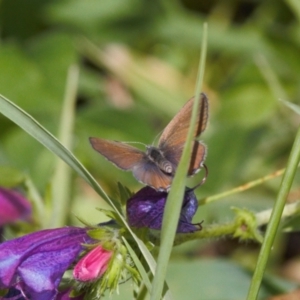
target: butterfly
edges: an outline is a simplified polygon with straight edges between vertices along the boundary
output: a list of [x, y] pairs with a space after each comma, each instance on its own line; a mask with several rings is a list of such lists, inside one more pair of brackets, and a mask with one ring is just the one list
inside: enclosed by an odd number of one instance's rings
[[[195, 97], [189, 100], [173, 118], [165, 128], [160, 136], [157, 147], [152, 145], [146, 146], [145, 152], [137, 148], [122, 142], [109, 140], [93, 137], [89, 138], [91, 144], [93, 148], [120, 169], [127, 171], [132, 171], [133, 175], [138, 181], [151, 187], [158, 191], [168, 191], [172, 182], [174, 176], [181, 157], [184, 145], [186, 140], [191, 118], [193, 105]], [[194, 140], [192, 148], [190, 164], [187, 175], [191, 176], [197, 173], [203, 166], [204, 161], [206, 157], [207, 147], [200, 141]], [[194, 138], [198, 137], [206, 128], [208, 119], [208, 97], [203, 93], [201, 93], [199, 107], [197, 115], [196, 128], [194, 134]]]

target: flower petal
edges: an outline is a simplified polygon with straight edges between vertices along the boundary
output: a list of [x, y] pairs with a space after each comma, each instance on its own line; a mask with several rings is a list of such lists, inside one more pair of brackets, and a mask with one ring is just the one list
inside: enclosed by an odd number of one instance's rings
[[0, 226], [2, 226], [7, 223], [9, 223], [15, 221], [19, 219], [24, 219], [28, 218], [31, 214], [31, 206], [30, 202], [18, 192], [0, 187]]
[[[162, 220], [167, 197], [169, 193], [157, 191], [147, 186], [143, 188], [130, 198], [127, 202], [127, 215], [130, 226], [139, 228], [144, 227], [160, 230], [162, 225]], [[191, 223], [193, 217], [196, 212], [198, 205], [196, 197], [192, 189], [187, 188], [184, 197], [182, 208], [178, 225], [177, 232], [192, 232], [198, 230], [199, 228]]]
[[84, 228], [68, 227], [62, 228], [45, 230], [37, 232], [0, 244], [0, 287], [6, 288], [18, 284], [26, 294], [29, 294], [33, 300], [38, 299], [46, 300], [51, 299], [57, 294], [57, 288], [63, 275], [66, 270], [75, 259], [83, 248], [81, 244], [90, 240]]

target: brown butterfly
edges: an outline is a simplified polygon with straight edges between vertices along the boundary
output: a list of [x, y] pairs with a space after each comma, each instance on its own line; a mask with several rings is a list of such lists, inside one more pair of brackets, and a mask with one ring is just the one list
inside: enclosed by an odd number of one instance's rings
[[[126, 171], [131, 170], [135, 178], [139, 181], [154, 188], [159, 191], [168, 191], [181, 157], [186, 138], [190, 123], [194, 99], [194, 97], [188, 101], [169, 123], [163, 131], [158, 143], [158, 147], [150, 146], [146, 146], [146, 153], [134, 147], [122, 142], [105, 140], [105, 139], [91, 137], [90, 140], [92, 147], [119, 168]], [[206, 147], [201, 141], [194, 141], [191, 156], [191, 160], [187, 176], [191, 176], [198, 172], [203, 165], [206, 155]], [[194, 134], [195, 139], [205, 130], [208, 119], [208, 97], [203, 93], [201, 93], [199, 109], [197, 119], [196, 128]]]

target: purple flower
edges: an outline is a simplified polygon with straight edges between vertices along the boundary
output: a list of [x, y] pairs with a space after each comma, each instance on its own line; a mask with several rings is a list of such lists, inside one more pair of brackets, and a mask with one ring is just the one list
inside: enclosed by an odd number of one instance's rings
[[31, 213], [31, 205], [26, 198], [25, 198], [19, 193], [13, 190], [11, 190], [0, 187], [0, 226], [4, 226], [2, 225], [13, 222], [20, 219], [27, 219], [30, 217]]
[[63, 228], [44, 230], [23, 236], [0, 244], [0, 288], [4, 289], [13, 287], [20, 291], [26, 297], [33, 300], [46, 300], [58, 299], [58, 287], [64, 273], [74, 261], [83, 249], [82, 243], [87, 243], [92, 240], [87, 234], [87, 229], [75, 227], [67, 227]]
[[[130, 198], [127, 202], [127, 214], [129, 225], [136, 228], [147, 227], [147, 228], [160, 230], [162, 225], [162, 219], [168, 193], [166, 192], [157, 191], [147, 186], [143, 188]], [[202, 228], [191, 223], [193, 217], [197, 210], [198, 204], [196, 197], [194, 193], [194, 189], [187, 188], [185, 193], [177, 229], [177, 233], [182, 233], [193, 232]]]

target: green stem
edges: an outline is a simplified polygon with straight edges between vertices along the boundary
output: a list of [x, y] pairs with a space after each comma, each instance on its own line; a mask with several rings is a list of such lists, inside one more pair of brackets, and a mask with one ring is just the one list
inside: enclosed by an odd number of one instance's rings
[[282, 180], [274, 208], [272, 212], [263, 243], [260, 252], [252, 280], [249, 290], [247, 300], [252, 300], [257, 299], [258, 294], [260, 286], [266, 266], [271, 250], [280, 221], [281, 217], [286, 201], [289, 192], [299, 163], [300, 157], [300, 128], [299, 128], [292, 148], [290, 156], [288, 161], [286, 170], [283, 176]]
[[227, 191], [199, 200], [199, 205], [202, 205], [210, 203], [219, 200], [228, 196], [234, 194], [245, 191], [249, 189], [259, 185], [267, 181], [275, 178], [282, 175], [284, 173], [285, 169], [281, 169], [265, 176], [252, 181], [246, 183], [242, 185]]
[[[202, 230], [192, 233], [177, 234], [173, 245], [179, 245], [188, 241], [201, 239], [208, 238], [213, 238], [222, 237], [230, 235], [232, 236], [236, 234], [237, 228], [240, 226], [237, 219], [233, 221], [225, 224], [204, 225]], [[255, 224], [256, 228], [263, 225], [268, 224], [272, 213], [272, 209], [268, 209], [255, 214], [254, 215], [256, 220]], [[300, 202], [296, 202], [285, 205], [282, 215], [282, 219], [292, 216], [300, 212]], [[159, 235], [153, 233], [151, 236], [151, 241], [156, 245], [160, 244], [159, 238], [160, 239]], [[235, 237], [241, 238], [239, 235]]]
[[[47, 226], [53, 228], [62, 226], [66, 224], [66, 219], [69, 213], [71, 186], [71, 177], [72, 175], [71, 170], [67, 164], [59, 158], [57, 156], [55, 170], [52, 181], [52, 193], [53, 209], [50, 224]], [[58, 138], [67, 149], [71, 150], [72, 146], [73, 132], [75, 113], [75, 103], [76, 99], [79, 75], [79, 70], [77, 66], [70, 66], [68, 74], [66, 88], [60, 122]]]
[[34, 205], [34, 208], [36, 213], [35, 218], [37, 218], [41, 228], [46, 228], [46, 221], [44, 215], [45, 217], [45, 207], [44, 202], [37, 189], [31, 180], [29, 176], [26, 176], [25, 179], [24, 184], [28, 192], [29, 198], [33, 201]]
[[194, 240], [202, 238], [214, 238], [233, 234], [235, 230], [236, 226], [235, 222], [230, 222], [232, 223], [223, 224], [220, 226], [214, 225], [208, 226], [204, 228], [200, 231], [193, 233], [187, 233], [177, 234], [175, 239], [174, 242], [174, 246], [179, 245], [187, 241], [188, 240]]

